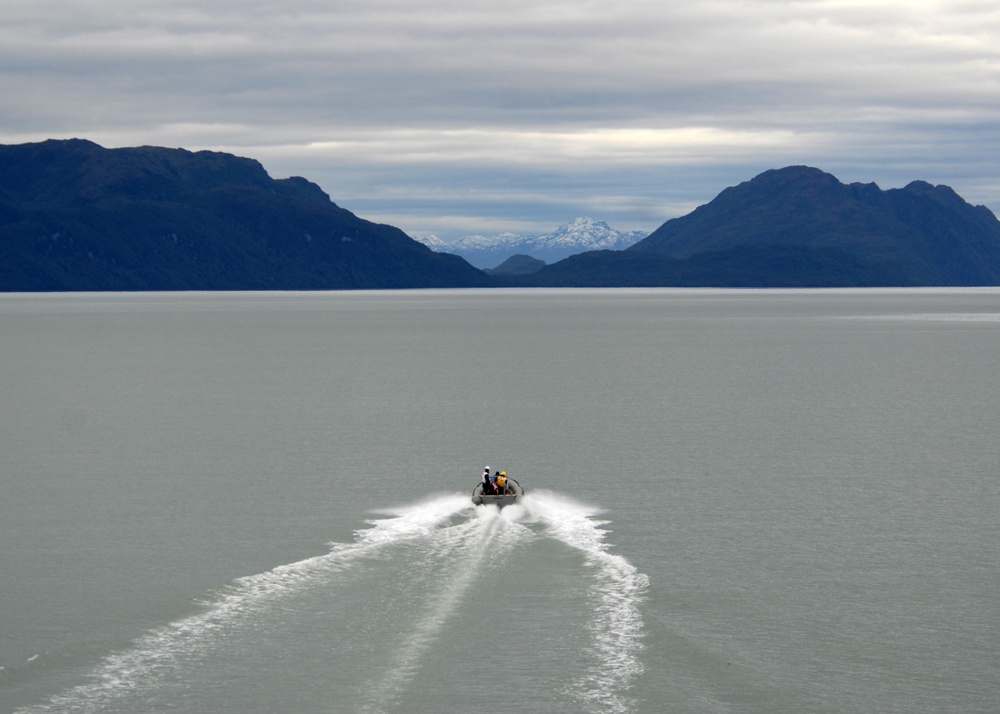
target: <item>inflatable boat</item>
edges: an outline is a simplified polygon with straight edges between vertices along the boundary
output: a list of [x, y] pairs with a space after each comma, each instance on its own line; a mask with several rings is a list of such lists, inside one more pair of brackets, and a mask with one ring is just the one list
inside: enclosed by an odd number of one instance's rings
[[484, 485], [480, 482], [474, 489], [472, 495], [472, 502], [476, 505], [484, 505], [493, 504], [501, 508], [505, 506], [518, 503], [524, 495], [524, 489], [516, 480], [508, 477], [506, 489], [506, 493], [484, 493]]

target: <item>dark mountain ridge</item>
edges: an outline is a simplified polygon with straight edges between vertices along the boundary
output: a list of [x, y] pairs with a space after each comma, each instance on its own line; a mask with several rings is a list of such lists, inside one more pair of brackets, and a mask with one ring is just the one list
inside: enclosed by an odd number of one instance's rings
[[795, 166], [765, 172], [747, 182], [725, 189], [715, 199], [687, 215], [668, 221], [640, 242], [620, 252], [601, 251], [577, 255], [519, 279], [522, 284], [574, 286], [844, 287], [1000, 285], [1000, 223], [988, 208], [968, 204], [950, 188], [915, 180], [903, 188], [884, 191], [873, 183], [845, 185], [828, 173], [811, 167]]
[[258, 162], [224, 153], [150, 147], [107, 149], [85, 140], [49, 141], [0, 148], [0, 289], [7, 291], [114, 290], [170, 290], [353, 289], [484, 286], [489, 278], [457, 256], [437, 254], [393, 227], [371, 223], [334, 204], [318, 186], [300, 177], [273, 180]]
[[319, 187], [301, 177], [273, 180], [257, 161], [216, 152], [148, 147], [109, 150], [82, 139], [0, 147], [0, 291], [125, 290], [304, 290], [504, 286], [607, 286], [830, 287], [1000, 285], [1000, 223], [986, 207], [969, 205], [950, 188], [919, 181], [886, 192], [874, 184], [845, 184], [819, 169], [797, 166], [772, 170], [726, 190], [688, 215], [671, 220], [629, 249], [584, 252], [551, 265], [512, 265], [489, 276], [455, 255], [434, 252], [393, 227], [371, 223], [336, 205]]
[[842, 251], [868, 268], [873, 280], [881, 272], [887, 281], [916, 285], [958, 285], [997, 284], [1000, 279], [1000, 224], [988, 208], [970, 206], [950, 188], [915, 180], [903, 188], [883, 191], [874, 183], [845, 185], [831, 175], [814, 168], [798, 166], [764, 172], [752, 180], [723, 191], [716, 199], [683, 217], [671, 220], [628, 250], [659, 253], [674, 258], [688, 258], [700, 254], [724, 252], [739, 247], [771, 245], [800, 249], [832, 249]]

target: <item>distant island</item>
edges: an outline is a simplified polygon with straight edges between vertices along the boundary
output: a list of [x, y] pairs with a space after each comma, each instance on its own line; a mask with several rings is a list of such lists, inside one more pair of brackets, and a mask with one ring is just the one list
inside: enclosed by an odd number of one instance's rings
[[772, 170], [725, 191], [688, 215], [669, 220], [647, 237], [624, 249], [587, 251], [549, 264], [522, 256], [486, 273], [458, 256], [435, 252], [395, 227], [371, 223], [336, 205], [318, 186], [301, 177], [273, 180], [258, 162], [224, 153], [153, 147], [106, 149], [86, 140], [72, 139], [0, 147], [0, 291], [225, 290], [319, 290], [520, 286], [577, 287], [831, 287], [1000, 285], [1000, 223], [988, 208], [970, 205], [948, 187], [915, 181], [900, 189], [883, 190], [874, 184], [845, 184], [817, 168], [796, 166]]
[[506, 259], [505, 261], [495, 268], [485, 270], [488, 274], [495, 275], [528, 275], [536, 272], [545, 266], [545, 262], [529, 255], [517, 254]]

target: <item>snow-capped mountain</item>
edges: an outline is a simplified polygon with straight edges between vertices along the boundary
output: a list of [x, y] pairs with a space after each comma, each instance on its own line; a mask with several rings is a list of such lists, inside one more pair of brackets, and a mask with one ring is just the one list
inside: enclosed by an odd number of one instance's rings
[[[594, 250], [623, 250], [649, 235], [644, 231], [619, 232], [609, 227], [607, 223], [582, 216], [568, 224], [562, 225], [556, 231], [534, 238], [537, 253], [536, 257], [550, 263], [576, 253]], [[542, 253], [550, 253], [551, 258], [546, 258]]]
[[619, 232], [609, 227], [607, 223], [584, 217], [580, 217], [550, 233], [537, 236], [503, 233], [493, 236], [473, 235], [464, 237], [451, 243], [446, 243], [433, 236], [417, 238], [436, 252], [446, 252], [459, 255], [475, 266], [481, 268], [493, 268], [515, 254], [525, 254], [548, 263], [556, 262], [576, 253], [603, 249], [622, 250], [646, 237], [648, 233], [641, 231]]

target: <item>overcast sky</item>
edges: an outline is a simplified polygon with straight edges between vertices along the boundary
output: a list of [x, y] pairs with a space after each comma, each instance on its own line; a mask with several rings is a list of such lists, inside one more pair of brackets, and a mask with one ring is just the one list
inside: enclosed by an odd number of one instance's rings
[[607, 220], [614, 228], [651, 230], [765, 170], [795, 164], [816, 165], [846, 182], [876, 182], [885, 190], [919, 179], [950, 185], [969, 201], [1000, 213], [1000, 3], [995, 0], [567, 0], [563, 2], [446, 0], [2, 0], [0, 15], [0, 144], [80, 136], [110, 147], [147, 145], [220, 150], [258, 159], [275, 179], [298, 174], [318, 183], [335, 202], [365, 218], [448, 239], [471, 233], [543, 233], [582, 215]]

